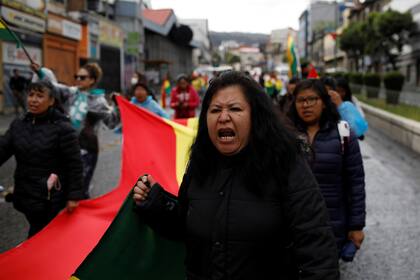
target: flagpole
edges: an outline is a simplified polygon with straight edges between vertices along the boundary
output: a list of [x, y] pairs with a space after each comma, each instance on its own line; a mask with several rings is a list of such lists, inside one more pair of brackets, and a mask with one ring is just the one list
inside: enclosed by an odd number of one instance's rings
[[31, 58], [25, 47], [19, 38], [15, 35], [13, 31], [12, 32], [6, 23], [1, 16], [0, 18], [1, 23], [15, 39], [22, 48], [25, 54], [29, 60], [31, 64], [34, 64], [34, 62]]

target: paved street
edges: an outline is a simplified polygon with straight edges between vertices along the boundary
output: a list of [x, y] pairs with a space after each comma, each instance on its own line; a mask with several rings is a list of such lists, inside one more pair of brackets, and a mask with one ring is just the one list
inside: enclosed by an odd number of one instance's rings
[[[346, 280], [375, 279], [387, 279], [420, 280], [420, 221], [418, 217], [420, 213], [420, 174], [419, 170], [420, 162], [420, 156], [412, 154], [407, 150], [388, 140], [374, 131], [370, 131], [365, 141], [361, 143], [364, 156], [367, 187], [367, 196], [368, 216], [365, 242], [355, 261], [350, 264], [342, 264], [342, 279]], [[92, 195], [97, 196], [107, 192], [118, 183], [120, 164], [120, 136], [105, 130], [101, 132], [101, 145], [102, 149], [93, 184]], [[14, 246], [26, 238], [27, 225], [23, 216], [15, 211], [8, 203], [0, 202], [0, 253]], [[11, 185], [14, 162], [11, 160], [0, 168], [0, 184], [7, 186]]]

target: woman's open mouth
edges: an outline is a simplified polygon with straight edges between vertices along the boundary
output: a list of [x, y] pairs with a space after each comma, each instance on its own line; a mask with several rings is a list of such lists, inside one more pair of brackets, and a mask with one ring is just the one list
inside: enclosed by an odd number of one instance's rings
[[236, 134], [234, 130], [230, 128], [223, 128], [218, 130], [218, 139], [222, 142], [232, 142], [235, 138]]

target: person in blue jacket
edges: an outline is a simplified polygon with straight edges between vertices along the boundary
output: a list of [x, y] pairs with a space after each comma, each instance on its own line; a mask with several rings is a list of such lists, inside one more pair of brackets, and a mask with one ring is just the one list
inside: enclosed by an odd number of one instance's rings
[[336, 106], [332, 103], [331, 98], [322, 82], [317, 79], [310, 79], [299, 82], [294, 92], [294, 103], [289, 114], [290, 118], [297, 129], [307, 141], [314, 153], [310, 164], [325, 200], [336, 239], [338, 250], [341, 251], [348, 242], [352, 242], [359, 249], [364, 239], [365, 218], [366, 214], [365, 205], [365, 183], [363, 163], [358, 141], [353, 131], [343, 144], [338, 127], [340, 118]]
[[358, 108], [356, 103], [352, 101], [352, 96], [350, 88], [346, 80], [344, 79], [340, 79], [340, 87], [338, 87], [337, 80], [331, 77], [325, 77], [321, 79], [327, 89], [327, 91], [330, 96], [332, 101], [336, 106], [339, 114], [342, 119], [348, 122], [351, 128], [359, 139], [363, 140], [366, 132], [368, 128], [368, 124], [360, 108]]
[[169, 119], [169, 115], [154, 99], [152, 95], [150, 90], [146, 84], [140, 82], [136, 84], [135, 84], [132, 89], [133, 96], [131, 99], [131, 103], [148, 110], [149, 111], [156, 114], [161, 117], [166, 118], [164, 119]]

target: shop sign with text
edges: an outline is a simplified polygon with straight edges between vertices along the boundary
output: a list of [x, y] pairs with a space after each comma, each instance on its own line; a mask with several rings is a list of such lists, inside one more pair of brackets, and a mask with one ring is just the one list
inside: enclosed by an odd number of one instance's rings
[[43, 18], [45, 19], [46, 17], [46, 12], [45, 14], [46, 6], [46, 1], [44, 0], [0, 0], [1, 4], [2, 4], [20, 11]]
[[109, 22], [101, 20], [99, 23], [99, 40], [101, 44], [107, 45], [119, 48], [121, 48], [123, 45], [124, 34], [121, 28]]
[[[6, 64], [25, 65], [29, 65], [29, 61], [23, 50], [20, 48], [16, 48], [16, 44], [7, 42], [3, 42], [2, 53], [3, 51], [3, 63]], [[41, 65], [42, 63], [42, 52], [40, 48], [39, 48], [27, 46], [25, 47], [33, 61]]]
[[52, 33], [58, 34], [72, 39], [79, 40], [81, 39], [82, 33], [81, 25], [68, 20], [62, 18], [62, 17], [51, 14], [49, 14], [48, 19], [48, 31]]
[[35, 31], [43, 33], [44, 32], [46, 27], [45, 20], [16, 10], [3, 6], [1, 10], [1, 14], [2, 16], [6, 21], [16, 25], [22, 27]]

